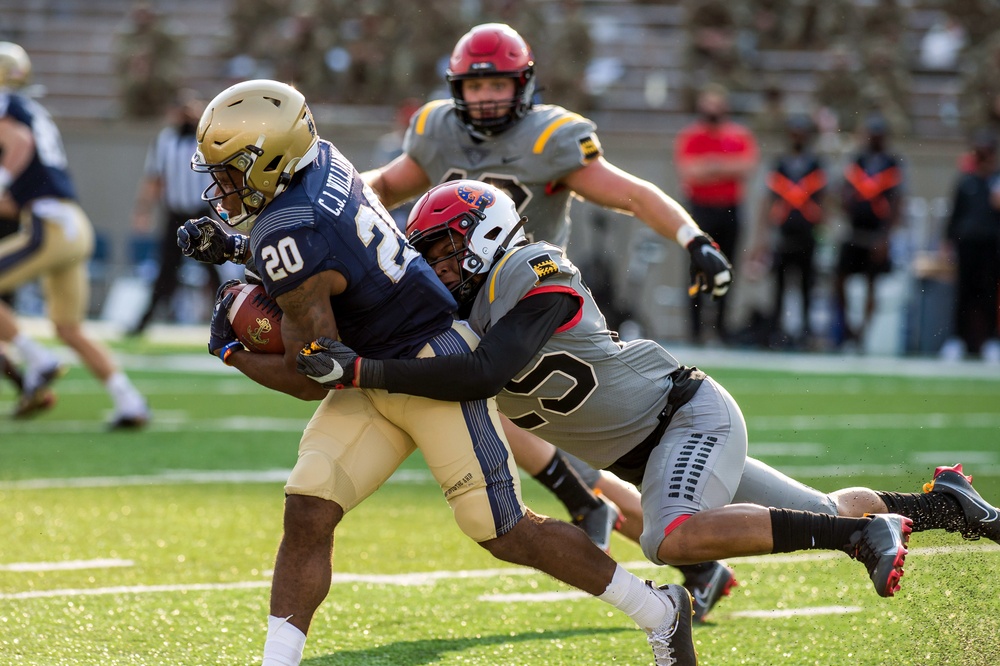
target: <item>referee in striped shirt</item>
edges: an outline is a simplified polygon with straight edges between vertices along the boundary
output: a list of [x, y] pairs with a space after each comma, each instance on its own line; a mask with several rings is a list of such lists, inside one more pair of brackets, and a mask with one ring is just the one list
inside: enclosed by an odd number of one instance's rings
[[[196, 128], [205, 104], [192, 90], [181, 90], [169, 112], [170, 124], [162, 129], [147, 153], [143, 179], [140, 185], [133, 217], [133, 229], [140, 234], [151, 231], [152, 213], [160, 207], [164, 218], [159, 243], [159, 270], [147, 308], [133, 328], [128, 331], [129, 336], [142, 334], [161, 304], [168, 306], [179, 284], [178, 276], [183, 256], [176, 240], [176, 229], [189, 219], [209, 215], [210, 209], [200, 195], [211, 183], [210, 175], [193, 171], [191, 167], [191, 158], [197, 147]], [[220, 284], [219, 274], [210, 266], [204, 266], [209, 276], [209, 285], [214, 292]]]

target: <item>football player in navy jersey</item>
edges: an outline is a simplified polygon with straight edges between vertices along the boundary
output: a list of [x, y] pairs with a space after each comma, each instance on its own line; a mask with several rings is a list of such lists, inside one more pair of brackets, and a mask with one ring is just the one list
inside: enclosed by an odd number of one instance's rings
[[330, 589], [333, 534], [344, 515], [376, 490], [416, 448], [420, 449], [464, 533], [500, 559], [533, 567], [618, 607], [645, 629], [658, 664], [697, 664], [691, 633], [691, 598], [679, 584], [657, 588], [626, 572], [572, 525], [533, 514], [522, 505], [518, 475], [499, 422], [495, 398], [451, 403], [369, 390], [327, 394], [327, 389], [296, 371], [297, 353], [311, 354], [316, 338], [332, 335], [376, 358], [387, 360], [438, 356], [469, 351], [477, 344], [475, 334], [452, 317], [458, 304], [423, 258], [408, 243], [384, 207], [348, 160], [330, 143], [319, 139], [304, 97], [288, 85], [259, 79], [238, 84], [220, 93], [207, 107], [197, 129], [198, 149], [191, 162], [194, 169], [211, 173], [215, 184], [205, 193], [229, 226], [249, 232], [249, 236], [227, 233], [219, 223], [206, 218], [190, 221], [178, 230], [178, 241], [184, 253], [202, 261], [251, 261], [268, 293], [282, 309], [283, 355], [249, 353], [243, 349], [226, 317], [234, 296], [221, 293], [212, 318], [209, 351], [262, 385], [302, 398], [322, 400], [300, 439], [298, 459], [286, 484], [284, 531], [274, 570], [263, 666], [298, 665], [313, 614]]
[[464, 180], [438, 185], [417, 201], [408, 221], [408, 235], [459, 300], [461, 313], [481, 340], [474, 351], [437, 358], [377, 360], [360, 357], [341, 342], [323, 338], [299, 358], [299, 371], [327, 386], [376, 388], [443, 400], [473, 399], [498, 394], [499, 407], [518, 425], [534, 431], [598, 469], [610, 469], [641, 487], [644, 526], [640, 545], [649, 560], [658, 564], [695, 563], [721, 557], [756, 555], [812, 549], [841, 550], [865, 564], [878, 594], [891, 597], [898, 590], [909, 532], [943, 528], [976, 539], [984, 535], [1000, 543], [1000, 512], [978, 495], [959, 466], [938, 468], [925, 493], [893, 493], [855, 487], [828, 494], [820, 493], [747, 456], [747, 429], [740, 407], [722, 386], [695, 368], [683, 366], [661, 346], [647, 339], [621, 343], [610, 331], [580, 272], [557, 246], [542, 242], [528, 243], [521, 229], [524, 221], [507, 195], [486, 183]]
[[[14, 43], [1, 42], [0, 51], [0, 197], [9, 197], [20, 211], [20, 229], [0, 242], [0, 294], [41, 278], [48, 312], [57, 336], [74, 350], [88, 370], [104, 384], [115, 405], [109, 426], [114, 429], [142, 427], [150, 419], [146, 402], [103, 345], [88, 337], [81, 326], [87, 312], [89, 293], [87, 263], [93, 253], [94, 235], [92, 224], [77, 202], [60, 133], [46, 110], [36, 101], [18, 93], [30, 76], [30, 61], [24, 50]], [[19, 330], [12, 308], [0, 301], [0, 340], [13, 346], [24, 359], [20, 396], [13, 416], [26, 417], [51, 406], [55, 401], [49, 385], [65, 371], [57, 357]]]
[[[536, 87], [535, 63], [530, 46], [507, 24], [491, 23], [477, 25], [457, 41], [450, 58], [447, 77], [451, 98], [429, 102], [414, 115], [404, 139], [403, 153], [389, 164], [361, 174], [389, 209], [425, 192], [431, 185], [470, 177], [494, 185], [507, 194], [527, 220], [524, 230], [528, 238], [565, 247], [569, 240], [571, 200], [574, 194], [592, 203], [633, 215], [662, 235], [687, 248], [698, 287], [720, 297], [727, 292], [732, 278], [730, 262], [678, 202], [652, 183], [621, 170], [605, 159], [594, 122], [555, 104], [533, 104]], [[603, 511], [614, 520], [616, 516], [598, 505], [595, 510], [583, 502], [588, 498], [576, 489], [580, 478], [616, 503], [626, 519], [618, 525], [626, 535], [638, 540], [637, 517], [642, 515], [634, 489], [609, 474], [595, 471], [537, 438], [519, 437], [510, 441], [519, 465], [558, 495], [572, 515], [588, 521], [584, 526], [598, 543], [604, 543], [610, 528], [590, 512]], [[723, 563], [713, 562], [683, 567], [686, 586], [696, 595], [696, 618], [701, 618], [735, 582], [733, 571]], [[708, 607], [697, 607], [700, 598], [711, 599]]]

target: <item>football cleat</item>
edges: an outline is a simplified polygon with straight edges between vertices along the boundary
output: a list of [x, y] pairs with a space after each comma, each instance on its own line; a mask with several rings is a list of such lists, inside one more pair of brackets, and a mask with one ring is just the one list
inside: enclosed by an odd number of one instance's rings
[[[670, 617], [657, 627], [646, 630], [647, 640], [653, 651], [655, 666], [697, 666], [697, 657], [694, 646], [692, 632], [692, 602], [690, 594], [683, 586], [670, 584], [655, 588], [655, 591], [674, 612]], [[647, 581], [647, 585], [654, 587], [653, 581]]]
[[610, 549], [611, 533], [620, 528], [622, 519], [619, 509], [615, 504], [603, 496], [596, 488], [594, 493], [600, 501], [600, 506], [593, 508], [587, 508], [573, 517], [572, 523], [581, 528], [594, 543], [607, 553]]
[[108, 423], [108, 430], [114, 431], [123, 430], [135, 430], [143, 428], [149, 423], [151, 416], [148, 408], [143, 404], [140, 410], [133, 412], [116, 411]]
[[879, 595], [885, 597], [892, 597], [900, 588], [899, 580], [904, 576], [903, 564], [908, 551], [906, 546], [912, 529], [912, 520], [897, 514], [879, 514], [870, 516], [872, 521], [864, 528], [851, 535], [850, 545], [844, 549], [848, 555], [864, 564]]
[[935, 470], [933, 480], [923, 485], [924, 492], [935, 492], [947, 494], [957, 501], [965, 516], [965, 527], [961, 529], [949, 529], [949, 531], [959, 531], [966, 540], [977, 540], [984, 536], [1000, 544], [1000, 510], [985, 501], [971, 485], [972, 477], [964, 475], [961, 463], [951, 467], [939, 467]]
[[722, 596], [729, 596], [731, 588], [738, 586], [738, 582], [732, 569], [722, 562], [713, 562], [712, 568], [702, 573], [691, 575], [686, 574], [682, 585], [692, 596], [694, 621], [699, 622], [703, 621], [707, 615]]
[[55, 403], [55, 396], [50, 387], [53, 382], [64, 374], [66, 370], [61, 364], [57, 364], [38, 373], [25, 373], [21, 393], [13, 413], [13, 418], [25, 418], [52, 407]]

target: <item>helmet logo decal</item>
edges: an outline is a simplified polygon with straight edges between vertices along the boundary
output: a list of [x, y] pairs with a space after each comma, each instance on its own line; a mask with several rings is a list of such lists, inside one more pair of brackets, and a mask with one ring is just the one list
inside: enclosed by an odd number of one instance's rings
[[456, 195], [463, 201], [469, 205], [476, 208], [481, 211], [491, 206], [495, 203], [496, 199], [495, 195], [485, 186], [482, 187], [474, 183], [462, 183], [456, 189]]

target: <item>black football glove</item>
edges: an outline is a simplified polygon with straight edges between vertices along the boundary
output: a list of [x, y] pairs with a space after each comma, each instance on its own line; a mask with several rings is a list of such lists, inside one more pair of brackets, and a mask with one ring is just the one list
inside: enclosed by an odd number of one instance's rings
[[239, 342], [228, 316], [230, 307], [235, 299], [235, 294], [226, 294], [227, 288], [241, 283], [237, 280], [230, 280], [220, 286], [216, 296], [216, 301], [213, 311], [210, 327], [210, 338], [208, 344], [208, 351], [225, 362], [228, 355], [234, 351], [242, 348], [242, 344]]
[[697, 295], [699, 291], [710, 291], [715, 300], [726, 294], [732, 282], [732, 266], [730, 262], [712, 238], [706, 234], [695, 236], [686, 247], [691, 257], [690, 270], [692, 283], [689, 289], [689, 296], [693, 297]]
[[248, 238], [244, 235], [227, 233], [219, 222], [209, 217], [202, 217], [195, 220], [189, 220], [177, 229], [177, 242], [184, 255], [205, 263], [220, 265], [228, 261], [242, 264], [246, 262], [249, 249]]
[[305, 347], [298, 353], [296, 363], [297, 371], [322, 385], [326, 389], [343, 389], [353, 385], [360, 360], [358, 354], [342, 343], [326, 337], [320, 337]]

